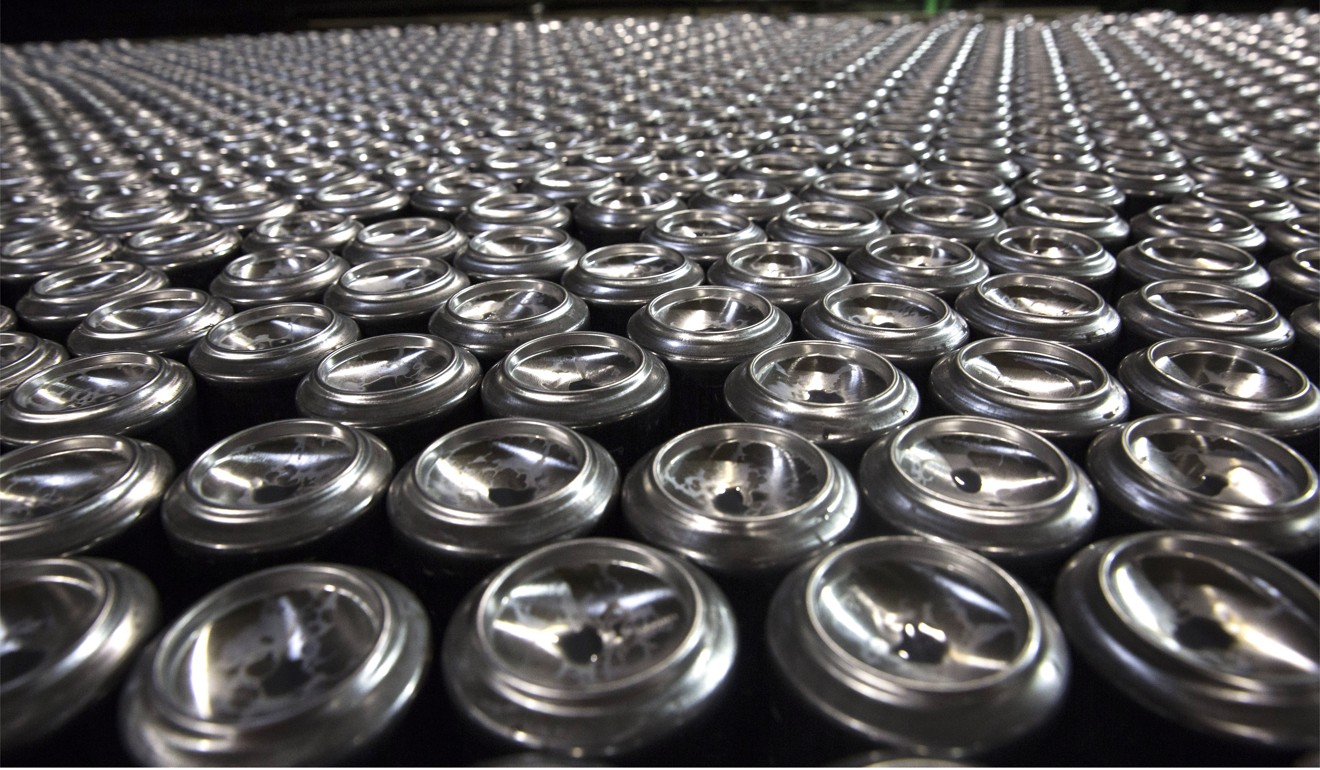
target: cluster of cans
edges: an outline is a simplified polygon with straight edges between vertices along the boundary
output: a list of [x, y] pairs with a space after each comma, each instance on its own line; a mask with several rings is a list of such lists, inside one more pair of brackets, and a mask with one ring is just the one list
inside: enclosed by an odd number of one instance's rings
[[1315, 465], [1320, 442], [1320, 119], [1316, 14], [1196, 17], [1154, 14], [1037, 19], [716, 16], [406, 27], [162, 42], [85, 42], [0, 49], [0, 328], [0, 742], [8, 762], [202, 764], [883, 764], [912, 760], [1071, 764], [1314, 761], [1320, 721], [1320, 496]]

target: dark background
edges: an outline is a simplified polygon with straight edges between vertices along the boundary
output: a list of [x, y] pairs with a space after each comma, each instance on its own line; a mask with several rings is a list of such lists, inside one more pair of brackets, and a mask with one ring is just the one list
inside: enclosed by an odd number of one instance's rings
[[[783, 13], [807, 11], [862, 12], [881, 14], [922, 12], [924, 0], [892, 0], [885, 2], [854, 0], [766, 0], [759, 2], [652, 0], [543, 0], [534, 7], [535, 0], [463, 0], [457, 3], [434, 0], [99, 0], [3, 0], [0, 4], [0, 42], [11, 43], [50, 40], [209, 35], [314, 29], [403, 22], [484, 21], [503, 18], [527, 18], [540, 9], [549, 17], [591, 13], [713, 13], [737, 11]], [[992, 12], [1025, 10], [1038, 14], [1088, 10], [1135, 11], [1154, 6], [1165, 7], [1180, 12], [1264, 12], [1276, 7], [1276, 2], [1256, 3], [1242, 0], [1065, 0], [943, 0], [954, 8]], [[1299, 7], [1304, 0], [1283, 0], [1277, 5]]]

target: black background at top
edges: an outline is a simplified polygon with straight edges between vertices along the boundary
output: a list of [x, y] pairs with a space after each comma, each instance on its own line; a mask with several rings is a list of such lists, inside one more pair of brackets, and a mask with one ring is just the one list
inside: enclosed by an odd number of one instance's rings
[[[395, 17], [436, 19], [451, 15], [492, 13], [527, 18], [534, 0], [463, 0], [454, 3], [435, 0], [98, 0], [3, 0], [0, 4], [0, 42], [11, 43], [46, 40], [161, 37], [292, 31], [313, 27], [348, 26]], [[562, 12], [698, 11], [745, 10], [764, 12], [816, 11], [912, 12], [922, 9], [922, 0], [768, 0], [741, 2], [714, 0], [540, 0], [547, 15]], [[1272, 9], [1274, 2], [1263, 4], [1242, 0], [1040, 0], [952, 0], [953, 9], [1030, 7], [1097, 8], [1107, 11], [1136, 11], [1156, 5], [1180, 12], [1260, 12]], [[1280, 0], [1284, 6], [1299, 6], [1298, 0]]]

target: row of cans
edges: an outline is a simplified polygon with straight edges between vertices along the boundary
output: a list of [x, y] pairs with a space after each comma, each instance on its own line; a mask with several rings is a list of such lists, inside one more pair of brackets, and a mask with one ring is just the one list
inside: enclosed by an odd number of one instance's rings
[[1320, 692], [1317, 332], [1320, 328], [1320, 193], [1313, 38], [1320, 15], [1254, 17], [1145, 15], [1010, 20], [731, 16], [432, 26], [158, 42], [101, 41], [2, 49], [0, 186], [0, 390], [0, 687], [3, 760], [41, 764], [705, 764], [1276, 764], [1315, 761]]

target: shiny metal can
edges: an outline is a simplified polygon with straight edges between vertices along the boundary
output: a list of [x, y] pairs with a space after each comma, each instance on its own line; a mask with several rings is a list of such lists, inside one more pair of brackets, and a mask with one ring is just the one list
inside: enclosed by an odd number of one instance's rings
[[1009, 228], [1030, 227], [1060, 229], [1083, 235], [1098, 242], [1104, 249], [1115, 250], [1125, 247], [1128, 243], [1131, 231], [1129, 224], [1112, 207], [1089, 198], [1055, 195], [1045, 195], [1022, 200], [1004, 212], [1004, 221]]
[[306, 201], [306, 205], [352, 218], [364, 224], [370, 224], [402, 215], [409, 203], [409, 194], [383, 181], [367, 179], [338, 182], [318, 188]]
[[69, 355], [67, 350], [57, 342], [26, 332], [0, 331], [0, 404], [4, 401], [21, 383], [38, 372], [68, 359]]
[[0, 304], [0, 332], [15, 331], [17, 324], [17, 318], [13, 310], [6, 306]]
[[617, 464], [598, 442], [553, 422], [515, 418], [482, 421], [458, 428], [437, 438], [395, 476], [388, 494], [389, 519], [397, 541], [432, 570], [443, 572], [486, 568], [512, 560], [548, 543], [580, 537], [596, 528], [618, 503], [620, 476]]
[[751, 155], [737, 163], [728, 175], [733, 178], [772, 182], [776, 182], [792, 190], [800, 190], [816, 178], [824, 174], [824, 170], [806, 155], [787, 151], [763, 152]]
[[621, 540], [588, 538], [543, 546], [500, 570], [469, 594], [451, 618], [440, 653], [447, 690], [464, 715], [483, 730], [516, 745], [571, 756], [617, 756], [639, 751], [671, 736], [703, 715], [727, 688], [738, 645], [734, 617], [722, 592], [706, 575], [677, 558], [645, 545]]
[[796, 322], [806, 307], [826, 294], [851, 282], [851, 272], [825, 249], [797, 243], [773, 241], [753, 244], [736, 248], [709, 267], [708, 278], [711, 284], [731, 287], [758, 294], [772, 302]]
[[372, 260], [350, 268], [325, 293], [323, 300], [325, 305], [354, 319], [366, 337], [385, 333], [423, 331], [431, 314], [454, 294], [470, 284], [468, 277], [445, 261], [423, 257], [406, 256]]
[[455, 218], [455, 224], [468, 235], [474, 237], [481, 233], [513, 227], [539, 227], [563, 229], [568, 227], [573, 220], [573, 214], [568, 208], [541, 196], [529, 193], [512, 192], [495, 194], [482, 197], [468, 205], [466, 211]]
[[637, 240], [650, 224], [666, 214], [684, 209], [686, 205], [674, 194], [661, 188], [650, 188], [631, 186], [607, 187], [592, 193], [573, 210], [572, 220], [578, 235], [589, 249]]
[[1187, 236], [1215, 241], [1236, 247], [1254, 256], [1263, 252], [1267, 244], [1266, 236], [1251, 220], [1240, 214], [1195, 203], [1175, 203], [1156, 206], [1131, 219], [1132, 238], [1137, 241], [1155, 237]]
[[586, 200], [592, 193], [619, 185], [614, 175], [606, 171], [589, 166], [577, 165], [558, 165], [536, 171], [521, 187], [521, 191], [538, 195], [571, 209]]
[[621, 466], [626, 466], [659, 441], [658, 434], [667, 424], [670, 399], [669, 376], [662, 362], [636, 342], [618, 336], [593, 332], [571, 332], [544, 336], [517, 347], [486, 373], [482, 388], [482, 402], [487, 416], [553, 420], [600, 442]]
[[923, 419], [904, 427], [875, 444], [863, 456], [857, 475], [865, 507], [887, 530], [926, 537], [968, 548], [1033, 582], [1048, 577], [1073, 552], [1088, 541], [1097, 524], [1100, 506], [1094, 487], [1083, 470], [1041, 434], [1009, 422], [977, 416], [949, 416]]
[[1250, 292], [1210, 281], [1184, 280], [1154, 281], [1120, 298], [1116, 305], [1123, 322], [1126, 353], [1163, 339], [1177, 337], [1204, 337], [1239, 343], [1282, 355], [1292, 347], [1294, 335], [1291, 325], [1272, 304]]
[[121, 700], [119, 724], [122, 740], [135, 761], [148, 765], [194, 766], [326, 764], [361, 761], [370, 747], [401, 719], [416, 698], [429, 667], [432, 639], [426, 612], [416, 597], [398, 582], [373, 571], [333, 564], [311, 563], [278, 566], [241, 577], [211, 592], [178, 617], [144, 653], [127, 681]]
[[196, 388], [192, 373], [182, 364], [151, 353], [119, 352], [78, 357], [41, 370], [20, 384], [0, 407], [0, 442], [12, 448], [69, 435], [100, 433], [125, 435], [159, 445], [169, 453], [177, 466], [190, 462], [201, 438], [195, 406]]
[[1130, 219], [1146, 212], [1154, 206], [1168, 204], [1189, 193], [1195, 188], [1195, 181], [1179, 166], [1156, 161], [1133, 158], [1112, 158], [1104, 163], [1102, 170], [1126, 196], [1127, 202], [1123, 212]]
[[805, 202], [788, 208], [768, 223], [766, 233], [771, 240], [798, 243], [824, 249], [838, 259], [843, 259], [876, 238], [889, 233], [889, 227], [872, 211], [857, 205], [826, 202]]
[[1295, 343], [1290, 360], [1314, 381], [1320, 380], [1320, 301], [1299, 305], [1290, 315], [1289, 319], [1295, 333]]
[[1060, 276], [1035, 273], [1004, 273], [986, 279], [976, 286], [964, 290], [955, 302], [955, 308], [976, 334], [982, 337], [1030, 337], [1067, 345], [1098, 359], [1107, 358], [1119, 337], [1122, 324], [1119, 313], [1097, 293], [1085, 284]]
[[5, 630], [6, 660], [0, 688], [6, 707], [0, 719], [0, 739], [4, 742], [7, 760], [25, 758], [24, 751], [33, 752], [32, 759], [92, 762], [116, 758], [116, 748], [101, 741], [84, 743], [96, 733], [70, 734], [79, 719], [112, 722], [113, 695], [138, 654], [156, 630], [161, 612], [156, 590], [143, 574], [119, 562], [96, 558], [22, 559], [9, 557], [0, 568], [0, 615]]
[[924, 380], [934, 362], [943, 355], [963, 347], [970, 335], [966, 321], [945, 302], [933, 293], [896, 284], [861, 283], [834, 290], [804, 310], [801, 319], [802, 331], [811, 338], [842, 342], [879, 353], [910, 377]]
[[1073, 348], [1057, 343], [1023, 337], [992, 337], [970, 343], [940, 359], [932, 368], [928, 385], [934, 403], [956, 414], [990, 417], [1036, 431], [1079, 458], [1092, 438], [1102, 429], [1126, 421], [1130, 404], [1123, 386], [1096, 360]]
[[1213, 536], [1181, 532], [1146, 532], [1096, 542], [1075, 555], [1060, 575], [1055, 592], [1055, 606], [1070, 643], [1095, 674], [1123, 694], [1107, 713], [1125, 712], [1134, 702], [1144, 708], [1137, 716], [1146, 724], [1155, 715], [1166, 718], [1146, 727], [1155, 735], [1133, 735], [1134, 740], [1169, 740], [1171, 723], [1261, 746], [1296, 749], [1315, 748], [1320, 692], [1313, 672], [1317, 664], [1317, 609], [1320, 605], [1320, 591], [1312, 580], [1261, 552]]
[[1290, 254], [1273, 259], [1265, 266], [1272, 280], [1271, 285], [1273, 292], [1270, 296], [1281, 311], [1289, 311], [1298, 306], [1320, 299], [1320, 248], [1310, 248], [1296, 251]]
[[891, 180], [900, 185], [908, 185], [917, 179], [922, 172], [918, 159], [911, 153], [897, 149], [869, 148], [863, 146], [843, 152], [830, 168], [835, 172], [857, 172], [879, 176]]
[[[1049, 719], [1060, 706], [1072, 665], [1061, 633], [1046, 604], [992, 562], [959, 546], [918, 537], [882, 537], [837, 546], [791, 572], [774, 595], [768, 619], [768, 649], [775, 668], [796, 696], [840, 732], [927, 755], [972, 755], [1022, 739]], [[972, 667], [961, 651], [978, 661]]]
[[170, 278], [173, 284], [184, 288], [205, 289], [224, 265], [239, 254], [241, 239], [238, 231], [209, 222], [192, 221], [153, 227], [133, 234], [125, 240], [119, 258], [161, 270]]
[[465, 248], [454, 257], [454, 265], [475, 281], [488, 281], [497, 279], [530, 278], [558, 281], [564, 272], [586, 253], [585, 245], [563, 229], [538, 225], [512, 225], [478, 232], [469, 239]]
[[931, 235], [951, 239], [972, 247], [1003, 229], [1006, 225], [993, 208], [982, 202], [950, 196], [917, 196], [909, 198], [885, 216], [884, 222], [894, 233]]
[[79, 356], [120, 351], [132, 351], [156, 353], [183, 361], [196, 343], [202, 340], [210, 329], [233, 313], [232, 307], [226, 302], [199, 290], [182, 288], [167, 288], [128, 295], [101, 305], [87, 315], [68, 335], [69, 351]]
[[115, 257], [119, 249], [119, 240], [112, 236], [99, 234], [88, 230], [71, 229], [59, 231], [42, 231], [4, 243], [0, 248], [0, 286], [3, 290], [3, 302], [12, 308], [36, 281], [43, 277], [69, 268], [97, 263]]
[[652, 244], [671, 249], [695, 261], [703, 268], [707, 268], [734, 251], [749, 245], [763, 243], [766, 239], [766, 233], [749, 219], [740, 215], [721, 211], [694, 209], [684, 209], [663, 215], [649, 224], [639, 237], [639, 242]]
[[274, 190], [236, 190], [201, 200], [196, 209], [199, 219], [228, 228], [236, 229], [242, 235], [249, 233], [261, 222], [269, 219], [287, 217], [300, 211], [298, 202]]
[[1054, 168], [1042, 168], [1032, 172], [1014, 185], [1013, 190], [1017, 199], [1023, 200], [1042, 195], [1059, 195], [1089, 199], [1111, 207], [1121, 214], [1127, 211], [1127, 197], [1106, 174], [1072, 169]]
[[299, 380], [323, 358], [333, 351], [358, 339], [360, 334], [357, 324], [350, 318], [322, 305], [307, 303], [277, 303], [239, 312], [214, 326], [190, 353], [187, 363], [197, 378], [203, 406], [215, 435], [220, 437], [259, 423], [296, 416], [294, 394]]
[[724, 384], [724, 398], [732, 412], [744, 421], [788, 428], [847, 462], [854, 462], [869, 445], [915, 418], [920, 404], [917, 389], [910, 379], [879, 353], [841, 342], [811, 340], [783, 343], [763, 351], [733, 371]]
[[621, 335], [626, 334], [628, 320], [635, 312], [657, 296], [671, 290], [696, 286], [704, 282], [704, 271], [696, 262], [672, 249], [652, 244], [637, 243], [606, 246], [586, 253], [563, 273], [560, 282], [564, 288], [584, 301], [589, 309], [592, 330]]
[[798, 198], [788, 186], [776, 181], [756, 179], [723, 179], [709, 184], [689, 199], [690, 206], [694, 209], [722, 211], [746, 217], [763, 229], [771, 219], [800, 202]]
[[801, 199], [805, 202], [832, 202], [863, 206], [881, 216], [899, 205], [908, 196], [895, 180], [870, 173], [850, 171], [828, 173], [814, 180], [801, 191]]
[[710, 161], [698, 158], [676, 158], [678, 159], [657, 160], [640, 167], [628, 180], [628, 184], [643, 187], [659, 187], [670, 191], [681, 197], [686, 198], [699, 192], [709, 184], [723, 178], [720, 170]]
[[1192, 531], [1221, 536], [1277, 554], [1294, 555], [1313, 552], [1320, 539], [1320, 494], [1315, 469], [1290, 447], [1262, 433], [1224, 420], [1183, 415], [1162, 414], [1144, 417], [1100, 432], [1087, 453], [1087, 467], [1110, 515], [1121, 516], [1143, 528]]
[[1283, 359], [1259, 349], [1225, 341], [1197, 338], [1175, 338], [1160, 341], [1125, 357], [1115, 373], [1130, 394], [1135, 415], [1168, 412], [1229, 420], [1283, 440], [1306, 454], [1316, 452], [1316, 436], [1320, 426], [1320, 391], [1301, 371]]
[[966, 169], [939, 169], [924, 172], [908, 185], [906, 191], [909, 197], [932, 196], [947, 196], [978, 201], [985, 204], [1000, 213], [1014, 204], [1018, 197], [1011, 186], [1000, 177], [990, 173]]
[[472, 203], [488, 195], [513, 193], [515, 189], [512, 184], [491, 175], [472, 171], [464, 171], [457, 174], [447, 174], [427, 179], [418, 191], [414, 192], [410, 199], [411, 208], [417, 215], [452, 220], [465, 212]]
[[162, 523], [172, 545], [192, 563], [191, 570], [243, 568], [332, 555], [359, 564], [376, 556], [364, 534], [383, 527], [381, 508], [394, 467], [390, 452], [380, 440], [361, 430], [325, 420], [293, 419], [266, 423], [234, 433], [201, 453], [172, 483], [160, 507]]
[[1147, 283], [1167, 279], [1209, 280], [1264, 296], [1271, 281], [1269, 273], [1253, 256], [1239, 248], [1213, 239], [1179, 236], [1146, 238], [1120, 252], [1116, 257], [1120, 279], [1116, 292], [1123, 293], [1138, 289]]
[[363, 225], [352, 217], [328, 211], [312, 210], [293, 213], [286, 216], [260, 221], [242, 241], [243, 251], [251, 253], [279, 246], [300, 246], [316, 248], [339, 253], [354, 240]]
[[210, 284], [209, 293], [239, 310], [280, 303], [319, 300], [350, 266], [342, 257], [321, 248], [306, 246], [286, 245], [263, 248], [232, 260]]
[[1117, 270], [1116, 258], [1096, 240], [1082, 233], [1055, 227], [1020, 226], [1003, 229], [981, 242], [976, 248], [977, 255], [983, 259], [994, 273], [1012, 273], [1027, 272], [1066, 277], [1084, 284], [1103, 296], [1108, 294]]
[[621, 504], [628, 523], [646, 542], [679, 554], [714, 574], [737, 577], [778, 576], [822, 550], [843, 541], [852, 530], [858, 503], [857, 491], [851, 475], [841, 463], [792, 430], [764, 425], [726, 424], [705, 425], [671, 439], [638, 462], [627, 475]]
[[190, 219], [192, 210], [188, 206], [167, 199], [155, 200], [140, 200], [129, 198], [108, 201], [98, 205], [81, 218], [88, 229], [104, 235], [114, 235], [126, 239], [133, 234], [157, 226], [182, 223]]
[[589, 312], [585, 303], [560, 285], [547, 281], [528, 278], [502, 278], [473, 285], [455, 294], [431, 316], [427, 326], [430, 332], [472, 352], [486, 368], [496, 364], [503, 356], [525, 343], [546, 335], [583, 330], [587, 325]]
[[295, 397], [298, 412], [303, 416], [328, 420], [366, 431], [381, 439], [399, 460], [413, 457], [436, 437], [479, 417], [478, 397], [482, 371], [475, 357], [464, 349], [434, 336], [419, 334], [383, 334], [341, 346], [322, 359], [298, 384]]
[[1283, 222], [1298, 216], [1300, 212], [1295, 204], [1282, 193], [1248, 185], [1220, 182], [1211, 182], [1200, 185], [1181, 200], [1200, 204], [1215, 208], [1232, 211], [1246, 216], [1263, 229], [1274, 223]]
[[37, 281], [18, 302], [15, 309], [26, 327], [53, 341], [64, 341], [72, 330], [97, 307], [124, 296], [165, 288], [169, 285], [169, 278], [159, 270], [131, 262], [109, 260], [52, 273]]
[[858, 282], [895, 283], [935, 293], [943, 299], [951, 301], [963, 290], [978, 283], [989, 275], [989, 267], [966, 245], [958, 241], [934, 235], [914, 234], [892, 234], [875, 238], [847, 256], [846, 264]]
[[1267, 224], [1263, 227], [1268, 243], [1266, 253], [1276, 257], [1305, 249], [1320, 248], [1320, 224], [1315, 221], [1317, 217], [1313, 214], [1303, 214], [1281, 221]]
[[345, 245], [342, 252], [345, 259], [355, 266], [373, 260], [397, 257], [422, 257], [452, 262], [467, 247], [469, 240], [464, 232], [446, 220], [427, 217], [405, 217], [385, 220], [362, 228], [350, 243]]
[[176, 469], [168, 454], [153, 444], [119, 436], [85, 434], [59, 437], [8, 451], [0, 475], [0, 504], [6, 512], [0, 527], [0, 556], [8, 560], [92, 554], [112, 556], [131, 563], [139, 560], [129, 556], [150, 557], [124, 546], [138, 529], [156, 525], [155, 511]]

